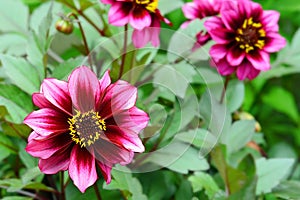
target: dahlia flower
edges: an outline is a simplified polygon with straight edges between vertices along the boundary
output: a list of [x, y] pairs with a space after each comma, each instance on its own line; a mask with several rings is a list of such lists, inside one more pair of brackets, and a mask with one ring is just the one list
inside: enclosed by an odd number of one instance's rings
[[[195, 0], [192, 2], [186, 3], [182, 8], [182, 10], [185, 16], [188, 20], [189, 21], [184, 22], [181, 27], [186, 28], [190, 22], [196, 19], [202, 19], [206, 17], [218, 15], [220, 11], [221, 7], [222, 0]], [[196, 39], [197, 39], [197, 43], [194, 48], [199, 47], [207, 43], [211, 38], [208, 32], [207, 32], [202, 31], [197, 34]]]
[[116, 26], [123, 26], [129, 23], [134, 29], [132, 37], [132, 40], [135, 47], [140, 48], [144, 46], [149, 42], [151, 42], [153, 46], [158, 46], [160, 43], [159, 39], [160, 27], [160, 20], [168, 24], [171, 24], [170, 21], [163, 17], [158, 9], [158, 0], [101, 0], [102, 3], [107, 4], [112, 4], [108, 14], [108, 19], [110, 24]]
[[209, 52], [218, 70], [221, 75], [228, 75], [236, 72], [237, 76], [240, 80], [255, 78], [261, 71], [265, 71], [270, 69], [270, 59], [269, 54], [278, 51], [285, 46], [286, 42], [284, 38], [278, 34], [278, 28], [279, 13], [275, 11], [264, 11], [261, 6], [257, 3], [246, 0], [241, 0], [237, 2], [229, 1], [224, 2], [219, 16], [215, 16], [209, 19], [205, 22], [205, 26], [208, 32], [216, 44], [212, 46]]
[[88, 67], [83, 66], [74, 70], [69, 77], [68, 82], [50, 78], [44, 80], [42, 84], [40, 93], [33, 93], [33, 102], [40, 109], [31, 113], [25, 118], [24, 123], [34, 130], [29, 136], [26, 151], [33, 156], [40, 158], [39, 163], [39, 167], [42, 172], [46, 174], [54, 174], [60, 171], [68, 170], [70, 177], [81, 192], [85, 192], [86, 188], [92, 185], [96, 182], [97, 178], [96, 166], [98, 166], [107, 183], [111, 181], [111, 170], [113, 166], [118, 163], [124, 165], [131, 162], [135, 152], [144, 152], [144, 147], [138, 136], [139, 132], [146, 127], [149, 119], [147, 114], [135, 106], [137, 95], [137, 88], [124, 81], [120, 80], [112, 84], [108, 70], [99, 82], [96, 76]]

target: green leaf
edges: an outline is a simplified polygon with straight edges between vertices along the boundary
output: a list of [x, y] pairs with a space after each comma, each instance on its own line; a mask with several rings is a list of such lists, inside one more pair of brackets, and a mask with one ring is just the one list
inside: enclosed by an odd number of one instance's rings
[[200, 157], [199, 153], [195, 148], [191, 147], [190, 147], [184, 152], [185, 153], [181, 156], [170, 165], [166, 167], [171, 170], [181, 173], [186, 174], [190, 171], [194, 171], [207, 170], [209, 169], [209, 165], [204, 157]]
[[256, 160], [256, 166], [257, 170], [258, 180], [256, 191], [256, 194], [259, 195], [263, 193], [269, 193], [275, 187], [289, 174], [294, 163], [294, 159], [282, 158], [270, 159], [266, 160], [265, 158], [261, 158], [261, 159]]
[[6, 0], [0, 0], [0, 24], [1, 24], [0, 28], [0, 32], [15, 32], [23, 34], [27, 34], [28, 29], [28, 25], [29, 11], [28, 7], [24, 5], [21, 1], [13, 0], [8, 1]]
[[9, 33], [11, 34], [4, 34], [0, 35], [0, 44], [1, 44], [0, 48], [0, 52], [3, 53], [11, 55], [20, 56], [25, 54], [26, 53], [25, 48], [26, 50], [27, 41], [26, 37], [22, 36], [22, 35], [14, 33]]
[[19, 149], [19, 156], [23, 163], [25, 165], [27, 169], [31, 169], [37, 166], [38, 164], [38, 159], [33, 157], [30, 155], [25, 151], [26, 143], [23, 141], [19, 141], [19, 145], [18, 143]]
[[299, 115], [297, 105], [294, 96], [288, 91], [282, 88], [278, 87], [272, 87], [270, 91], [266, 94], [264, 95], [263, 99], [264, 103], [273, 108], [279, 112], [283, 113], [290, 117], [294, 122], [298, 124], [299, 120]]
[[29, 135], [30, 131], [31, 133], [31, 128], [24, 124], [16, 124], [8, 122], [6, 122], [2, 124], [3, 132], [6, 135], [14, 137], [26, 139]]
[[110, 184], [108, 185], [104, 183], [103, 188], [108, 190], [112, 190], [116, 189], [123, 190], [130, 192], [130, 194], [127, 198], [134, 200], [146, 200], [147, 198], [143, 193], [142, 185], [141, 184], [138, 179], [133, 177], [129, 170], [125, 167], [117, 166], [112, 170], [112, 174], [113, 178]]
[[1, 161], [7, 157], [12, 153], [15, 153], [15, 155], [18, 151], [15, 147], [10, 139], [4, 135], [2, 134], [4, 133], [0, 132], [0, 150], [1, 154], [0, 155], [0, 159]]
[[39, 176], [43, 175], [38, 167], [36, 165], [36, 167], [29, 169], [24, 173], [26, 174], [23, 174], [21, 178], [23, 183], [25, 184], [28, 183]]
[[288, 200], [293, 199], [299, 199], [300, 195], [300, 189], [299, 191], [300, 186], [300, 182], [298, 181], [290, 180], [292, 181], [284, 181], [279, 184], [276, 188], [274, 188], [272, 192], [278, 197]]
[[[32, 98], [17, 87], [12, 85], [0, 84], [0, 105], [1, 105], [5, 106], [9, 115], [10, 116], [6, 116], [6, 120], [10, 121], [11, 122], [19, 124], [23, 122], [23, 120], [28, 114], [30, 112], [33, 110], [33, 105], [31, 99]], [[21, 80], [19, 83], [21, 84]]]
[[68, 79], [67, 78], [74, 69], [82, 64], [83, 57], [76, 57], [76, 58], [72, 58], [62, 63], [61, 63], [56, 67], [55, 68], [52, 73], [52, 77], [62, 80]]
[[39, 91], [40, 81], [39, 75], [35, 68], [27, 62], [24, 58], [20, 57], [14, 57], [7, 55], [0, 55], [0, 58], [2, 62], [4, 70], [6, 74], [12, 81], [12, 82], [24, 91], [31, 95], [33, 93]]
[[32, 200], [32, 198], [28, 197], [13, 196], [10, 196], [2, 198], [2, 200]]
[[190, 183], [186, 180], [182, 180], [180, 185], [175, 195], [175, 200], [190, 199], [192, 199], [193, 195], [192, 190]]
[[245, 93], [244, 83], [242, 81], [234, 80], [229, 82], [226, 92], [226, 101], [227, 107], [230, 112], [233, 112], [240, 108], [243, 102]]
[[160, 0], [159, 3], [158, 7], [162, 13], [162, 14], [166, 14], [176, 9], [181, 8], [181, 7], [183, 4], [184, 3], [180, 0], [173, 0], [171, 4], [170, 3], [168, 0]]
[[204, 189], [205, 190], [205, 194], [210, 198], [208, 199], [214, 199], [214, 198], [217, 194], [218, 193], [222, 193], [222, 191], [218, 186], [214, 180], [209, 174], [202, 172], [196, 172], [196, 173], [188, 178], [188, 179], [192, 184], [194, 194], [195, 193], [200, 191]]
[[227, 145], [227, 149], [229, 154], [235, 152], [236, 152], [245, 146], [252, 138], [255, 132], [255, 121], [253, 120], [240, 120], [235, 122], [234, 122], [227, 136], [224, 137], [226, 137], [226, 141], [225, 144]]

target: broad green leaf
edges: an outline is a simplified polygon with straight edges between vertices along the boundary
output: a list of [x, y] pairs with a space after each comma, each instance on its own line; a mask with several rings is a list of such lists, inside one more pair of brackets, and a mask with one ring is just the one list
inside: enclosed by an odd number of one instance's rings
[[28, 7], [24, 5], [21, 1], [17, 0], [9, 0], [11, 1], [4, 0], [0, 0], [0, 24], [1, 24], [0, 28], [0, 32], [15, 32], [20, 33], [24, 35], [26, 35], [28, 30], [28, 25], [29, 11]]
[[269, 193], [275, 187], [284, 179], [285, 179], [290, 172], [292, 167], [294, 163], [294, 159], [282, 158], [268, 159], [267, 161], [264, 157], [260, 159], [256, 160], [256, 166], [257, 170], [258, 180], [256, 191], [257, 196], [258, 195], [264, 193]]
[[226, 137], [226, 141], [225, 143], [227, 146], [228, 153], [236, 152], [245, 146], [252, 138], [255, 132], [255, 121], [253, 120], [240, 120], [235, 122], [234, 122], [228, 133], [228, 134]]
[[190, 199], [192, 199], [193, 195], [192, 189], [190, 183], [186, 180], [182, 180], [180, 185], [178, 189], [175, 194], [175, 200]]
[[188, 179], [191, 183], [193, 188], [193, 192], [195, 193], [204, 189], [205, 190], [205, 194], [210, 198], [208, 199], [214, 199], [217, 193], [222, 193], [220, 188], [218, 186], [214, 180], [209, 174], [202, 172], [196, 172], [196, 173], [188, 178]]
[[[31, 99], [32, 98], [17, 87], [12, 85], [10, 85], [0, 84], [0, 105], [1, 105], [5, 106], [9, 115], [10, 116], [6, 116], [6, 119], [11, 122], [19, 124], [23, 122], [23, 120], [26, 116], [30, 112], [33, 110], [33, 105]], [[21, 80], [17, 82], [21, 84]], [[15, 76], [17, 76], [16, 73]]]
[[26, 167], [27, 169], [31, 169], [37, 166], [38, 164], [38, 159], [33, 157], [30, 155], [25, 151], [26, 143], [23, 141], [19, 141], [19, 145], [18, 143], [19, 149], [19, 156], [22, 162]]
[[25, 54], [26, 53], [25, 49], [26, 49], [27, 42], [26, 37], [22, 36], [23, 35], [12, 33], [8, 33], [10, 34], [4, 34], [0, 35], [0, 45], [1, 43], [0, 49], [0, 53], [3, 53], [11, 55], [20, 56]]
[[14, 145], [13, 145], [12, 141], [1, 132], [0, 133], [0, 153], [1, 151], [0, 157], [0, 161], [1, 161], [7, 157], [12, 153], [16, 154], [18, 151]]
[[293, 180], [289, 181], [284, 181], [279, 184], [276, 188], [274, 188], [272, 192], [278, 197], [282, 198], [283, 199], [289, 200], [294, 199], [299, 199], [300, 195], [300, 189], [299, 191], [300, 186], [300, 182], [298, 181]]
[[273, 87], [268, 93], [263, 96], [263, 99], [264, 103], [273, 108], [279, 112], [283, 113], [290, 117], [294, 122], [298, 124], [299, 120], [299, 115], [297, 105], [294, 96], [288, 91], [282, 88], [277, 87]]
[[183, 4], [184, 3], [180, 0], [173, 0], [171, 4], [168, 0], [160, 0], [159, 3], [158, 7], [163, 14], [166, 14], [176, 9], [181, 8], [181, 7]]
[[33, 93], [39, 91], [40, 82], [40, 78], [38, 73], [36, 69], [23, 58], [21, 57], [14, 57], [7, 55], [0, 55], [0, 58], [3, 65], [4, 70], [6, 74], [11, 80], [12, 82], [24, 91], [31, 95]]
[[8, 122], [2, 124], [3, 132], [6, 135], [14, 137], [26, 139], [31, 131], [31, 128], [24, 124], [16, 124]]
[[190, 171], [194, 171], [207, 170], [209, 169], [209, 165], [204, 157], [200, 157], [199, 153], [195, 148], [191, 147], [190, 147], [184, 152], [185, 153], [181, 156], [170, 165], [165, 167], [171, 170], [177, 172], [181, 173], [186, 174]]
[[25, 184], [28, 183], [39, 176], [43, 175], [38, 167], [36, 165], [36, 167], [29, 169], [24, 173], [26, 174], [23, 174], [21, 178], [23, 183]]
[[146, 200], [147, 198], [143, 193], [142, 185], [141, 184], [137, 178], [134, 178], [127, 168], [125, 167], [118, 166], [113, 169], [112, 172], [113, 179], [109, 185], [103, 184], [103, 188], [105, 189], [112, 190], [117, 189], [130, 192], [130, 193], [127, 198], [133, 200]]
[[[168, 90], [173, 94], [176, 96], [183, 98], [184, 98], [185, 94], [189, 84], [189, 82], [181, 73], [177, 71], [173, 68], [171, 66], [165, 65], [166, 66], [162, 66], [154, 75], [154, 77], [153, 81], [158, 88], [159, 85], [159, 88], [163, 89]], [[165, 75], [168, 74], [168, 76]]]
[[70, 74], [75, 68], [80, 66], [82, 63], [83, 58], [81, 57], [75, 57], [77, 58], [72, 58], [64, 62], [59, 64], [53, 71], [51, 76], [58, 79], [62, 80], [63, 78], [65, 81]]
[[245, 93], [244, 83], [240, 81], [236, 80], [234, 80], [229, 82], [226, 92], [226, 101], [227, 107], [230, 112], [233, 112], [240, 108], [243, 102]]
[[95, 5], [97, 5], [95, 1], [89, 0], [79, 0], [80, 8], [81, 11], [83, 11]]

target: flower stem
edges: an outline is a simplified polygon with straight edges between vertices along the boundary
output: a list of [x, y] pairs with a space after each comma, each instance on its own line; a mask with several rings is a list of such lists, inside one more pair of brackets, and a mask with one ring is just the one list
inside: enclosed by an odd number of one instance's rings
[[73, 16], [76, 20], [76, 21], [78, 24], [82, 37], [86, 53], [86, 54], [88, 57], [88, 61], [90, 66], [92, 66], [92, 61], [90, 55], [90, 53], [86, 37], [85, 33], [82, 27], [81, 23], [78, 18], [76, 14], [72, 13], [71, 13], [67, 16], [71, 17], [69, 16]]
[[60, 175], [61, 179], [60, 177], [61, 181], [60, 179], [61, 184], [60, 182], [61, 186], [60, 184], [61, 187], [60, 200], [65, 200], [65, 194], [64, 179], [64, 172], [61, 172]]
[[223, 104], [226, 92], [227, 87], [230, 80], [230, 76], [226, 76], [226, 78], [224, 86], [221, 97], [220, 102], [222, 104]]
[[61, 2], [70, 8], [74, 10], [76, 10], [77, 13], [81, 16], [92, 26], [98, 31], [101, 36], [104, 36], [105, 35], [104, 31], [97, 27], [97, 25], [88, 17], [84, 14], [82, 10], [76, 8], [76, 7], [65, 1]]
[[123, 47], [122, 58], [120, 68], [118, 79], [120, 79], [122, 77], [124, 70], [126, 55], [127, 48], [128, 32], [128, 26], [127, 23], [124, 27], [124, 32], [125, 30], [124, 37], [124, 42]]
[[97, 198], [97, 200], [102, 200], [99, 189], [98, 190], [97, 184], [94, 184], [94, 187], [93, 185], [95, 193]]

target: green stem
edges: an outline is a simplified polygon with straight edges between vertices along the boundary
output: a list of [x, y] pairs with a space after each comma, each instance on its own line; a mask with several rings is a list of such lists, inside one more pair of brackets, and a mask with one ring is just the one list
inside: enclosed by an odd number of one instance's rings
[[97, 26], [89, 17], [84, 14], [82, 10], [78, 9], [74, 6], [65, 1], [63, 2], [61, 2], [70, 8], [74, 10], [81, 16], [92, 26], [98, 31], [101, 36], [104, 36], [105, 35], [104, 31], [97, 27]]
[[122, 77], [124, 70], [126, 56], [127, 48], [128, 32], [128, 26], [127, 23], [124, 27], [124, 32], [125, 30], [124, 37], [124, 42], [123, 47], [122, 58], [120, 68], [118, 79], [120, 79]]
[[90, 56], [90, 53], [87, 41], [86, 36], [80, 21], [79, 20], [76, 14], [72, 13], [71, 12], [70, 16], [73, 16], [76, 20], [78, 24], [82, 37], [86, 53], [86, 54], [88, 57], [88, 61], [90, 65], [91, 67], [92, 65], [92, 60]]
[[60, 177], [61, 180], [59, 181], [61, 182], [60, 185], [61, 187], [60, 200], [65, 200], [66, 198], [65, 199], [65, 194], [64, 179], [64, 172], [61, 172], [60, 175], [61, 179]]
[[96, 193], [97, 200], [102, 200], [99, 189], [98, 188], [96, 182], [93, 187], [94, 187], [95, 195]]
[[226, 76], [226, 78], [224, 86], [221, 97], [220, 102], [222, 104], [223, 104], [226, 92], [227, 87], [230, 80], [230, 76]]

